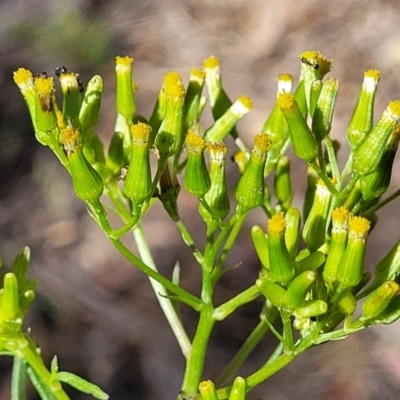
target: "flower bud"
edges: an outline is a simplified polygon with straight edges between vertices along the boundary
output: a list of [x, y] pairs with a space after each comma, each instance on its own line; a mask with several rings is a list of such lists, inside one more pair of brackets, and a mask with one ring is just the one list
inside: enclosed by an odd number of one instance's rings
[[332, 211], [331, 215], [332, 219], [332, 225], [331, 240], [329, 243], [329, 250], [323, 272], [323, 278], [329, 290], [333, 291], [333, 284], [336, 280], [337, 276], [337, 270], [346, 248], [348, 232], [349, 211], [343, 206]]
[[295, 265], [290, 256], [286, 247], [284, 238], [285, 234], [286, 224], [283, 212], [282, 212], [269, 219], [268, 224], [268, 244], [269, 260], [270, 274], [273, 279], [282, 284], [286, 285], [291, 282], [295, 274]]
[[187, 163], [185, 171], [184, 184], [185, 189], [190, 193], [199, 198], [205, 195], [209, 190], [211, 186], [211, 181], [206, 165], [204, 156], [205, 146], [206, 148], [204, 139], [193, 131], [189, 130], [186, 138], [187, 152]]
[[160, 154], [161, 159], [169, 157], [173, 155], [179, 150], [182, 143], [184, 110], [185, 90], [180, 78], [176, 71], [165, 74], [163, 90], [166, 96], [165, 103], [165, 114], [159, 129], [155, 138], [155, 144]]
[[400, 289], [399, 285], [393, 281], [387, 281], [381, 285], [369, 295], [362, 306], [362, 310], [363, 312], [360, 318], [360, 321], [367, 321], [371, 319], [379, 317], [386, 309], [393, 298], [399, 291]]
[[20, 68], [13, 73], [13, 79], [17, 86], [18, 86], [28, 108], [35, 131], [36, 131], [35, 104], [36, 98], [36, 93], [35, 89], [33, 76], [31, 71], [24, 68]]
[[246, 380], [239, 376], [237, 377], [236, 377], [233, 383], [229, 396], [228, 400], [246, 400]]
[[322, 88], [323, 85], [321, 80], [316, 80], [312, 83], [310, 93], [310, 115], [313, 116], [316, 108], [317, 104]]
[[50, 77], [39, 76], [34, 79], [34, 84], [36, 92], [35, 105], [35, 117], [36, 125], [37, 129], [44, 132], [49, 133], [54, 130], [57, 126], [57, 120], [55, 114], [53, 100], [54, 90], [54, 86], [53, 79], [54, 78]]
[[237, 202], [243, 209], [248, 210], [261, 205], [264, 200], [264, 191], [265, 187], [264, 174], [264, 170], [267, 152], [271, 144], [271, 140], [267, 134], [261, 132], [255, 136], [254, 144], [249, 161], [244, 172], [239, 180], [235, 190], [235, 198]]
[[285, 306], [285, 299], [287, 292], [283, 287], [278, 284], [271, 281], [267, 277], [261, 278], [256, 280], [256, 286], [259, 290], [275, 307], [279, 308]]
[[16, 276], [12, 273], [5, 273], [3, 281], [3, 292], [1, 297], [0, 314], [0, 321], [10, 322], [14, 322], [20, 312], [19, 304], [19, 300], [18, 281]]
[[339, 297], [337, 301], [337, 305], [340, 312], [344, 315], [353, 315], [356, 309], [357, 304], [355, 298], [353, 294], [349, 289], [345, 289], [345, 290], [341, 292]]
[[370, 228], [370, 222], [365, 218], [358, 216], [353, 216], [349, 218], [348, 227], [349, 231], [348, 232], [347, 245], [343, 255], [337, 268], [337, 279], [343, 289], [347, 288], [351, 288], [358, 285], [362, 281], [364, 263], [365, 249], [365, 241]]
[[302, 306], [305, 303], [308, 291], [309, 291], [310, 287], [314, 282], [317, 276], [316, 272], [312, 271], [304, 271], [293, 280], [288, 287], [285, 300], [285, 305], [292, 309]]
[[287, 211], [285, 215], [286, 228], [285, 231], [285, 244], [292, 259], [294, 259], [298, 252], [298, 248], [300, 236], [300, 232], [301, 218], [300, 211], [295, 207], [290, 207]]
[[290, 160], [287, 156], [282, 156], [278, 161], [275, 173], [274, 182], [274, 193], [278, 201], [279, 206], [281, 206], [283, 210], [287, 210], [290, 206], [292, 201], [293, 195], [293, 189], [291, 184], [290, 173]]
[[[203, 61], [203, 67], [206, 74], [206, 83], [212, 114], [215, 122], [226, 113], [231, 106], [232, 102], [227, 95], [222, 86], [220, 74], [220, 62], [218, 58], [214, 56], [211, 56]], [[236, 131], [235, 124], [233, 124], [230, 132], [235, 139], [238, 136]], [[224, 139], [210, 139], [206, 136], [206, 140], [213, 141], [221, 141]]]
[[201, 395], [202, 400], [218, 400], [218, 396], [217, 391], [214, 384], [211, 380], [206, 380], [208, 381], [202, 381], [199, 386], [199, 390]]
[[380, 78], [380, 72], [372, 69], [365, 72], [362, 87], [351, 119], [347, 131], [347, 138], [352, 150], [354, 151], [364, 139], [367, 134], [371, 131], [373, 122], [373, 112], [376, 89]]
[[[312, 86], [315, 81], [320, 80], [330, 71], [331, 64], [333, 60], [329, 60], [324, 57], [320, 52], [316, 51], [306, 51], [299, 55], [301, 62], [301, 78], [304, 82], [304, 89], [307, 105], [308, 110], [311, 111], [311, 94], [312, 90]], [[312, 114], [310, 111], [310, 116]]]
[[210, 143], [208, 147], [210, 158], [209, 174], [211, 182], [211, 187], [205, 195], [205, 199], [208, 205], [213, 212], [213, 216], [211, 216], [207, 210], [201, 205], [199, 211], [203, 218], [207, 219], [215, 217], [223, 220], [229, 212], [230, 206], [226, 183], [225, 168], [225, 161], [227, 150], [226, 145], [221, 142], [217, 143]]
[[385, 193], [389, 186], [392, 174], [392, 168], [394, 160], [400, 139], [400, 126], [398, 125], [391, 134], [383, 154], [375, 171], [370, 174], [361, 177], [360, 182], [361, 191], [364, 200], [370, 200], [379, 197]]
[[364, 292], [366, 294], [370, 293], [382, 284], [387, 281], [397, 281], [400, 275], [400, 240], [398, 240], [395, 245], [391, 248], [384, 258], [376, 265], [375, 270], [375, 276], [373, 281], [371, 284]]
[[253, 106], [252, 102], [250, 98], [245, 96], [240, 96], [226, 111], [223, 115], [221, 115], [209, 129], [204, 133], [205, 140], [212, 142], [219, 142], [224, 140], [235, 126], [238, 121], [246, 114], [251, 110]]
[[202, 91], [204, 86], [205, 80], [205, 72], [197, 69], [192, 69], [190, 75], [188, 87], [186, 92], [184, 108], [185, 109], [184, 124], [184, 132], [186, 133], [189, 129], [193, 129], [195, 125], [199, 123], [200, 118], [202, 109], [201, 105]]
[[303, 206], [303, 219], [306, 220], [312, 207], [314, 200], [316, 190], [316, 186], [319, 181], [319, 178], [313, 167], [309, 166], [307, 166], [307, 187], [304, 201]]
[[239, 171], [242, 175], [247, 166], [249, 159], [246, 153], [242, 151], [238, 151], [233, 157], [233, 160], [237, 166], [239, 170]]
[[[268, 118], [265, 122], [262, 131], [270, 135], [272, 144], [267, 156], [265, 172], [267, 176], [272, 171], [284, 152], [285, 149], [288, 143], [289, 133], [287, 122], [277, 104], [275, 103], [274, 107]], [[277, 98], [283, 93], [291, 93], [293, 78], [290, 74], [281, 74], [278, 79]]]
[[180, 185], [176, 175], [176, 172], [173, 166], [173, 159], [169, 158], [165, 169], [163, 173], [160, 178], [160, 190], [159, 197], [165, 209], [174, 222], [179, 220], [177, 200], [180, 190]]
[[292, 94], [284, 93], [279, 96], [277, 103], [287, 122], [289, 129], [289, 133], [293, 148], [296, 156], [308, 162], [314, 160], [318, 154], [318, 145], [300, 110], [296, 101]]
[[121, 114], [126, 120], [131, 121], [136, 111], [136, 103], [134, 93], [134, 85], [132, 79], [132, 68], [133, 58], [126, 56], [118, 56], [115, 58], [116, 86], [116, 107], [117, 113]]
[[354, 172], [362, 176], [367, 175], [375, 171], [378, 167], [381, 159], [384, 153], [390, 136], [400, 121], [400, 100], [391, 101], [379, 120], [372, 130], [357, 148], [354, 153], [353, 163], [352, 166]]
[[95, 75], [89, 81], [83, 98], [81, 107], [79, 113], [79, 119], [83, 132], [89, 132], [93, 130], [96, 126], [99, 119], [102, 96], [103, 88], [103, 81], [101, 76]]
[[305, 222], [303, 230], [303, 238], [310, 251], [316, 251], [325, 241], [326, 224], [330, 207], [330, 203], [332, 195], [329, 190], [325, 185], [321, 179], [317, 184], [313, 203], [309, 214]]
[[151, 195], [152, 182], [151, 184], [151, 173], [149, 153], [149, 139], [151, 128], [149, 125], [140, 122], [136, 124], [131, 125], [132, 142], [132, 150], [131, 157], [124, 185], [124, 191], [127, 197], [135, 204], [140, 205]]
[[62, 111], [63, 119], [66, 124], [70, 125], [75, 128], [80, 128], [79, 123], [79, 116], [80, 110], [82, 103], [82, 98], [81, 87], [79, 79], [79, 74], [71, 72], [60, 72], [59, 77], [60, 85], [63, 96], [63, 100]]
[[327, 312], [328, 308], [328, 307], [327, 303], [321, 300], [309, 300], [304, 303], [304, 305], [298, 307], [294, 310], [293, 315], [297, 318], [310, 318], [325, 314]]
[[257, 254], [263, 267], [269, 270], [269, 260], [268, 243], [268, 239], [263, 230], [259, 225], [254, 225], [251, 229], [251, 235], [254, 246]]
[[30, 248], [28, 247], [23, 247], [18, 253], [13, 263], [12, 268], [12, 272], [16, 277], [19, 284], [22, 287], [26, 281], [27, 277], [27, 272], [30, 259]]
[[339, 82], [336, 78], [331, 77], [324, 82], [321, 92], [319, 96], [315, 111], [313, 114], [312, 125], [312, 131], [318, 140], [321, 141], [330, 133], [335, 103], [338, 91]]
[[103, 191], [103, 182], [100, 176], [93, 168], [86, 159], [82, 151], [82, 145], [79, 131], [71, 127], [66, 128], [61, 130], [60, 139], [69, 160], [68, 167], [72, 180], [73, 186], [77, 197], [86, 202], [91, 203], [97, 203]]
[[120, 132], [115, 132], [111, 139], [111, 141], [109, 146], [108, 153], [106, 161], [106, 165], [109, 169], [113, 171], [114, 174], [120, 174], [121, 168], [125, 165], [123, 142], [123, 134]]

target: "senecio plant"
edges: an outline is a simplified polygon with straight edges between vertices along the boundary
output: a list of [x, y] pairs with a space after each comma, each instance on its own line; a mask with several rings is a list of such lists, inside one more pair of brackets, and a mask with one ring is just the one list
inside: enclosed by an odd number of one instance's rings
[[[375, 212], [400, 194], [400, 189], [382, 200], [390, 182], [393, 162], [400, 138], [400, 100], [391, 101], [377, 122], [373, 122], [374, 100], [380, 73], [376, 70], [366, 70], [356, 105], [347, 130], [349, 156], [342, 172], [337, 161], [338, 144], [329, 136], [339, 82], [333, 77], [323, 80], [332, 63], [316, 50], [300, 54], [300, 79], [292, 94], [292, 76], [283, 73], [278, 79], [276, 104], [249, 150], [240, 138], [235, 124], [252, 108], [252, 101], [243, 95], [232, 103], [221, 84], [219, 61], [214, 55], [205, 60], [202, 69], [192, 69], [186, 89], [177, 72], [166, 72], [153, 112], [149, 118], [136, 114], [136, 85], [132, 79], [132, 57], [116, 57], [116, 116], [115, 129], [107, 153], [97, 131], [103, 87], [102, 77], [95, 75], [84, 90], [78, 74], [59, 67], [55, 72], [59, 85], [45, 73], [35, 75], [21, 67], [13, 75], [28, 108], [37, 140], [52, 151], [69, 174], [77, 197], [86, 203], [90, 214], [116, 249], [134, 265], [146, 274], [186, 361], [181, 389], [176, 395], [179, 400], [244, 400], [249, 391], [282, 369], [309, 348], [348, 336], [373, 325], [394, 323], [400, 316], [400, 240], [376, 266], [373, 277], [365, 270], [365, 248], [368, 235], [377, 220]], [[26, 372], [42, 399], [69, 399], [61, 384], [66, 383], [99, 399], [109, 398], [98, 387], [68, 372], [59, 372], [55, 357], [49, 371], [44, 365], [38, 347], [23, 326], [23, 318], [34, 297], [36, 281], [26, 278], [30, 250], [24, 248], [5, 277], [0, 300], [0, 354], [14, 356], [15, 364], [12, 385], [13, 399], [24, 399], [24, 378]], [[179, 267], [175, 268], [172, 278], [159, 273], [145, 238], [141, 220], [157, 200], [161, 203], [201, 269], [201, 290], [192, 294], [179, 285]], [[261, 310], [258, 324], [220, 376], [206, 381], [203, 372], [208, 343], [215, 324], [226, 319], [241, 306], [252, 301], [259, 302]], [[222, 273], [235, 273], [226, 260], [250, 211], [257, 207], [264, 212], [266, 221], [251, 228], [251, 236], [261, 265], [253, 285], [222, 304], [214, 304], [213, 295]], [[181, 219], [178, 205], [181, 183], [186, 191], [198, 199], [198, 213], [206, 227], [205, 247], [201, 248]], [[290, 176], [290, 159], [284, 154], [290, 144], [299, 160], [307, 164], [306, 193], [302, 212], [291, 204], [294, 194]], [[275, 335], [279, 344], [261, 367], [248, 376], [236, 376], [238, 369], [263, 337], [268, 334]], [[233, 202], [227, 192], [225, 168], [228, 150], [227, 144], [233, 147], [233, 159], [241, 174], [235, 189]], [[177, 308], [181, 302], [198, 313], [197, 327], [192, 338], [188, 336]], [[207, 100], [215, 122], [206, 129], [201, 128], [200, 119]], [[127, 234], [133, 235], [138, 249], [136, 255], [120, 240]], [[110, 223], [110, 214], [116, 214], [121, 220], [119, 227]], [[271, 175], [273, 184], [267, 187], [266, 178]], [[202, 94], [205, 85], [209, 100]]]

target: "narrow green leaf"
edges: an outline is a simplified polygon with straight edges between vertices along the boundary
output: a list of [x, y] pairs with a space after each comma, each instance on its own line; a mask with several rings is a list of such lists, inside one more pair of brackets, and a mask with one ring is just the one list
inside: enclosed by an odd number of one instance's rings
[[67, 384], [84, 393], [87, 393], [100, 400], [106, 400], [110, 397], [96, 385], [72, 373], [68, 372], [59, 372], [55, 375], [55, 379], [58, 379], [59, 381]]
[[51, 390], [42, 379], [32, 368], [28, 367], [27, 370], [28, 375], [31, 381], [33, 386], [39, 395], [42, 400], [57, 400]]

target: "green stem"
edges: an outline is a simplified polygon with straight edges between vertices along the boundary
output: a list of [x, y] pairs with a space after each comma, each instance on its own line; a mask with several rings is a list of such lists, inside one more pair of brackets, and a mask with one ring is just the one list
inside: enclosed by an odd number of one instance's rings
[[324, 171], [321, 170], [315, 161], [313, 162], [310, 163], [310, 164], [315, 171], [319, 178], [323, 181], [325, 185], [331, 193], [333, 195], [339, 194], [338, 193], [338, 192], [334, 185], [333, 185], [331, 181]]
[[[186, 358], [190, 354], [191, 348], [191, 344], [180, 319], [170, 299], [167, 291], [163, 285], [157, 281], [151, 278], [149, 278], [151, 285], [162, 310], [177, 340], [183, 354]], [[138, 250], [142, 261], [152, 269], [157, 272], [157, 268], [147, 243], [141, 223], [138, 223], [133, 230], [133, 233]]]
[[211, 274], [203, 269], [202, 297], [203, 303], [203, 307], [201, 311], [198, 324], [192, 344], [192, 349], [188, 357], [182, 386], [182, 393], [183, 393], [190, 398], [198, 393], [198, 387], [201, 381], [204, 367], [205, 358], [209, 340], [215, 321], [213, 318], [212, 291]]
[[201, 265], [204, 263], [204, 257], [202, 253], [200, 251], [195, 244], [193, 239], [186, 227], [184, 223], [180, 220], [179, 219], [176, 223], [176, 224], [181, 233], [182, 238], [185, 244], [189, 247], [193, 254], [197, 262]]
[[221, 321], [225, 319], [230, 315], [239, 307], [252, 301], [261, 294], [259, 290], [256, 286], [251, 286], [231, 299], [219, 306], [214, 310], [213, 317], [216, 321]]
[[140, 270], [150, 277], [154, 279], [171, 292], [178, 296], [179, 300], [191, 307], [196, 311], [200, 311], [203, 306], [201, 300], [195, 296], [178, 286], [172, 283], [172, 282], [156, 271], [152, 269], [142, 261], [134, 254], [127, 248], [124, 245], [119, 239], [114, 239], [110, 238], [110, 240], [119, 252], [125, 257]]
[[18, 340], [18, 348], [15, 352], [16, 356], [25, 360], [29, 365], [36, 373], [46, 385], [56, 398], [58, 400], [70, 400], [69, 396], [65, 393], [61, 385], [57, 380], [53, 380], [51, 374], [48, 370], [44, 364], [42, 359], [38, 352], [29, 345], [29, 343], [22, 333]]
[[364, 217], [368, 217], [375, 213], [378, 210], [395, 199], [400, 196], [400, 189], [398, 189], [392, 194], [384, 200], [380, 202], [362, 214]]
[[229, 253], [229, 252], [235, 243], [238, 235], [240, 232], [244, 222], [247, 216], [247, 213], [242, 214], [234, 225], [226, 241], [220, 258], [217, 265], [217, 269], [221, 268]]
[[216, 380], [215, 382], [217, 387], [227, 381], [239, 368], [248, 357], [261, 340], [265, 335], [268, 330], [268, 326], [263, 322], [265, 321], [260, 321], [243, 344], [242, 346], [227, 366], [223, 370]]

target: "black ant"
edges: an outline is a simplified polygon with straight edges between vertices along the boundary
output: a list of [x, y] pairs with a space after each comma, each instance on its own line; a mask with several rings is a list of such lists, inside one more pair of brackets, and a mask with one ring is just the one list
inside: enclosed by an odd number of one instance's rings
[[319, 68], [319, 64], [317, 63], [313, 63], [306, 59], [307, 58], [303, 58], [302, 57], [301, 62], [307, 65], [311, 66], [315, 69], [318, 69]]

